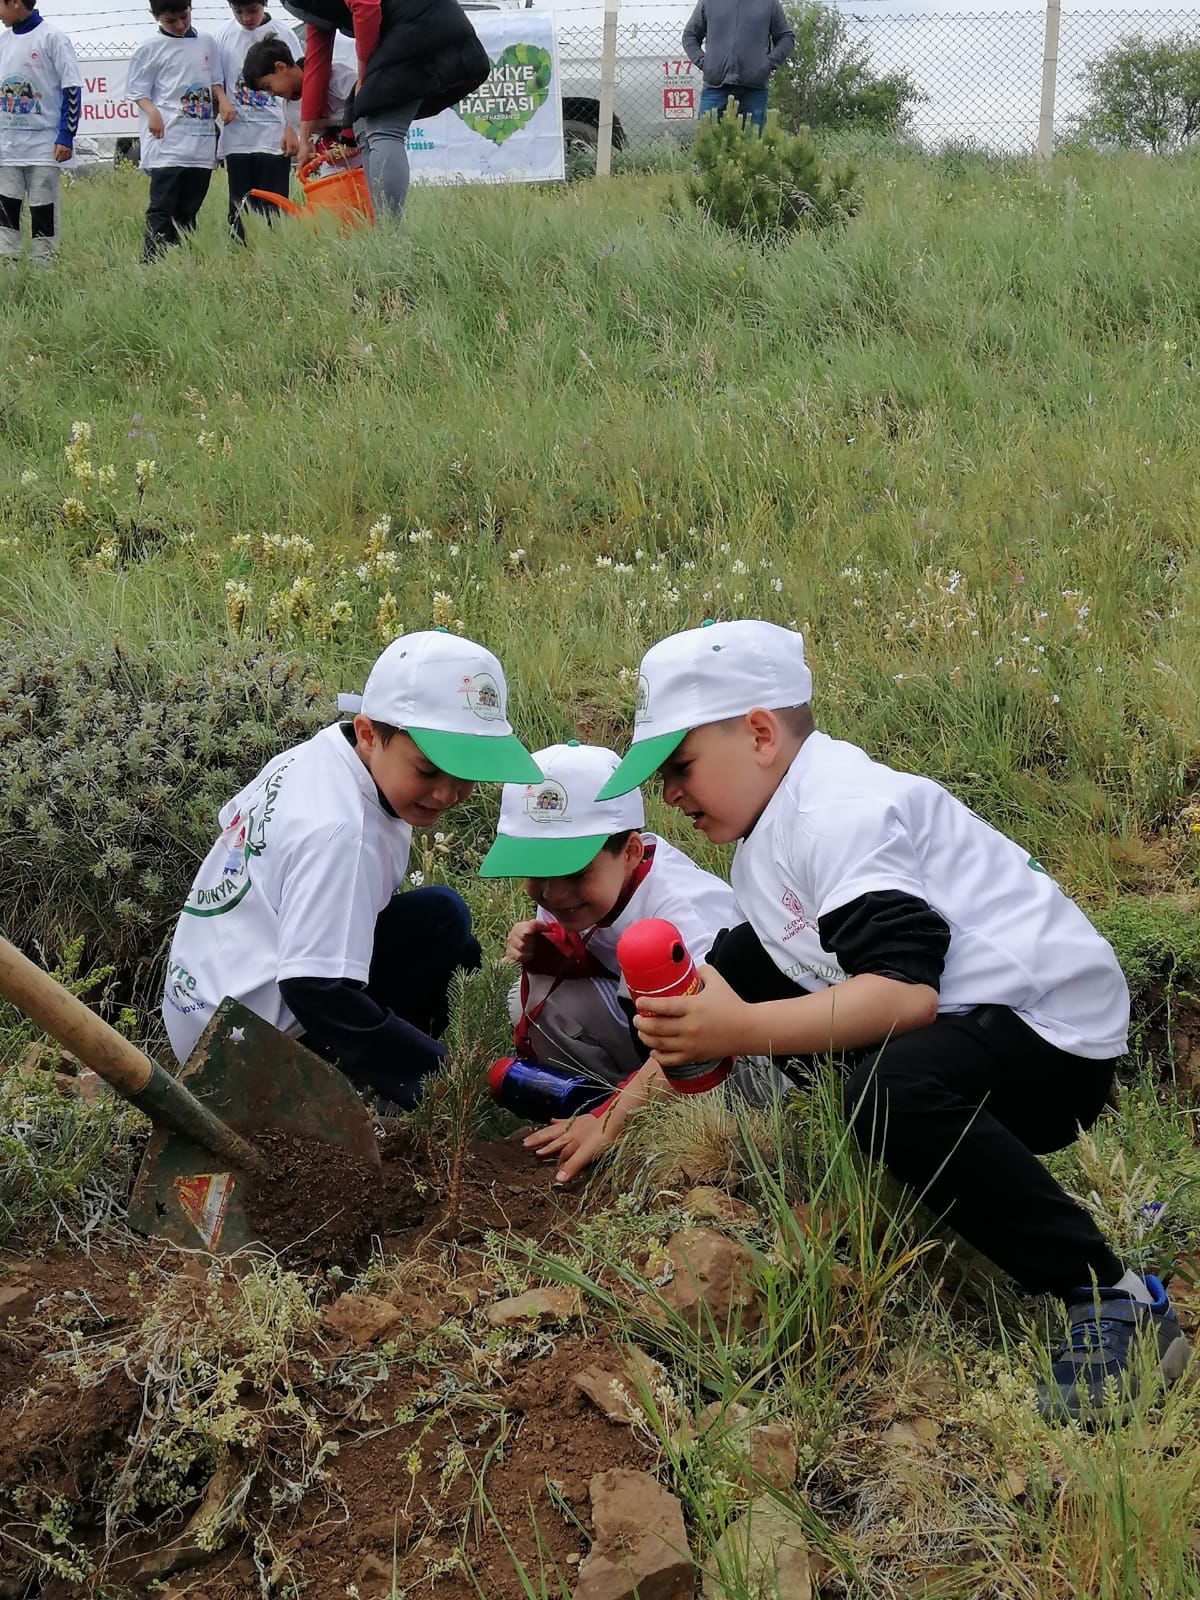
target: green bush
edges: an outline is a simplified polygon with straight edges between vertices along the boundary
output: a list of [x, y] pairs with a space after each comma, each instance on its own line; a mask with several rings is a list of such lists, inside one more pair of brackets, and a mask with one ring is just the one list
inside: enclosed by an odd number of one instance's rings
[[904, 130], [914, 106], [928, 99], [905, 70], [879, 74], [871, 64], [869, 43], [863, 39], [852, 39], [846, 20], [836, 8], [815, 2], [785, 8], [795, 36], [795, 49], [771, 78], [770, 101], [787, 127], [872, 129], [890, 135]]
[[697, 171], [687, 184], [689, 196], [706, 216], [726, 228], [763, 243], [787, 237], [801, 229], [817, 230], [842, 225], [859, 210], [858, 170], [853, 163], [826, 164], [806, 128], [790, 134], [781, 127], [777, 114], [770, 112], [762, 134], [732, 114], [719, 118], [711, 115], [701, 119], [691, 148]]
[[1191, 906], [1142, 896], [1123, 896], [1093, 918], [1100, 930], [1111, 943], [1129, 983], [1135, 1014], [1156, 994], [1187, 994], [1200, 990], [1200, 920]]
[[215, 836], [217, 811], [275, 752], [312, 734], [331, 713], [303, 666], [283, 657], [223, 642], [187, 676], [176, 671], [168, 651], [131, 651], [118, 640], [65, 657], [54, 654], [43, 639], [0, 634], [0, 832], [7, 842], [0, 860], [0, 894], [6, 934], [31, 952], [60, 950], [65, 939], [81, 936], [83, 964], [112, 966], [118, 997], [148, 999], [158, 989], [157, 956], [168, 939], [197, 865]]
[[1082, 137], [1103, 147], [1142, 149], [1157, 154], [1176, 152], [1191, 144], [1200, 134], [1200, 36], [1178, 31], [1167, 39], [1151, 40], [1140, 34], [1127, 36], [1100, 58], [1089, 61], [1080, 75], [1089, 98], [1078, 130]]

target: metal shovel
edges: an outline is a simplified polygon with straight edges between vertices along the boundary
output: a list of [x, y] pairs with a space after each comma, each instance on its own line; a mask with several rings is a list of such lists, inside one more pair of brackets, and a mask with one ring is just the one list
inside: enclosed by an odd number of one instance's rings
[[231, 999], [223, 1001], [177, 1077], [165, 1071], [0, 935], [0, 997], [9, 1001], [149, 1118], [155, 1128], [142, 1160], [129, 1207], [129, 1222], [136, 1230], [184, 1247], [230, 1253], [256, 1240], [244, 1207], [247, 1180], [270, 1181], [262, 1157], [248, 1140], [269, 1131], [343, 1147], [369, 1167], [380, 1168], [378, 1148], [370, 1117], [351, 1083], [338, 1070]]

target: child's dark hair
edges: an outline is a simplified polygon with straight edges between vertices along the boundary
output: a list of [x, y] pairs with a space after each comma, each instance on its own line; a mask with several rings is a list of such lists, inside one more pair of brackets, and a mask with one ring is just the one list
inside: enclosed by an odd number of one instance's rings
[[[810, 706], [806, 703], [794, 706], [774, 708], [773, 713], [785, 731], [794, 737], [804, 739], [814, 731], [815, 725]], [[732, 717], [720, 719], [718, 725], [731, 728], [743, 721], [744, 713]]]
[[385, 748], [390, 742], [401, 730], [393, 725], [370, 719], [373, 730], [381, 746]]
[[291, 66], [295, 64], [290, 48], [286, 42], [278, 36], [272, 34], [253, 42], [246, 54], [242, 68], [242, 77], [245, 84], [250, 90], [258, 90], [262, 78], [271, 73], [279, 61]]
[[775, 714], [786, 731], [795, 737], [803, 739], [813, 732], [815, 725], [810, 707], [807, 703], [801, 705], [777, 709]]
[[181, 14], [190, 9], [191, 0], [149, 0], [151, 13], [156, 19], [165, 14]]
[[615, 856], [620, 855], [636, 830], [630, 829], [610, 835], [601, 848], [602, 852]]

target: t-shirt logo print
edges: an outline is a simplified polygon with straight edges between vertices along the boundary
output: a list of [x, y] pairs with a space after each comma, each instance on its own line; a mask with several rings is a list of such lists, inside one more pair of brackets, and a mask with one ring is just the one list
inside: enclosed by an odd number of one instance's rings
[[185, 117], [201, 121], [212, 121], [213, 111], [210, 85], [197, 82], [189, 85], [180, 96], [180, 113]]
[[565, 788], [555, 780], [548, 780], [542, 784], [528, 786], [525, 797], [525, 809], [531, 820], [540, 823], [550, 823], [566, 818], [568, 798]]
[[810, 923], [801, 901], [791, 888], [784, 887], [781, 898], [782, 904], [791, 917], [784, 930], [782, 937], [785, 942], [809, 927]]
[[42, 115], [41, 92], [28, 81], [18, 76], [5, 79], [0, 85], [0, 111], [12, 115]]
[[504, 715], [503, 701], [499, 687], [494, 678], [485, 672], [463, 679], [460, 689], [470, 710], [478, 717], [484, 720], [502, 720]]
[[214, 883], [205, 884], [197, 880], [182, 910], [186, 916], [208, 918], [226, 913], [240, 903], [252, 888], [250, 865], [253, 858], [262, 855], [266, 847], [268, 826], [272, 821], [284, 775], [293, 762], [287, 760], [270, 776], [260, 796], [256, 797], [245, 811], [234, 814], [221, 836], [225, 854], [219, 877]]
[[270, 107], [272, 96], [265, 91], [252, 89], [247, 86], [241, 73], [239, 72], [232, 97], [236, 105], [247, 108], [266, 109]]

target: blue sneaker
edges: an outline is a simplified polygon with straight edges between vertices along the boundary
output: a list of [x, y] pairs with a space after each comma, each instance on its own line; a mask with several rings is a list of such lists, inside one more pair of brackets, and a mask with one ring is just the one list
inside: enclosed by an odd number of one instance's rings
[[1165, 1388], [1182, 1377], [1191, 1351], [1161, 1281], [1148, 1275], [1144, 1282], [1154, 1298], [1151, 1304], [1140, 1303], [1124, 1291], [1108, 1288], [1076, 1290], [1068, 1309], [1069, 1335], [1057, 1360], [1052, 1364], [1049, 1382], [1038, 1382], [1039, 1413], [1053, 1421], [1095, 1421], [1103, 1417], [1124, 1420], [1136, 1395], [1139, 1376], [1136, 1364], [1138, 1350], [1149, 1340], [1157, 1352], [1156, 1381]]

